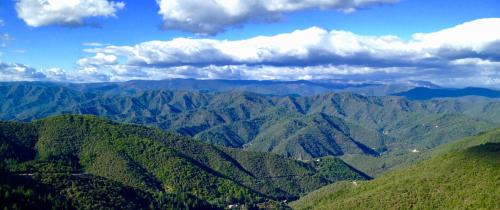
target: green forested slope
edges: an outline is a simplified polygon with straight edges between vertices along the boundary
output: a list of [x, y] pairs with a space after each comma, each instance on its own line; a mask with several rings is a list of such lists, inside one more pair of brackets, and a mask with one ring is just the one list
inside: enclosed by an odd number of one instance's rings
[[[500, 102], [485, 100], [467, 100], [463, 99], [451, 100], [413, 101], [397, 97], [371, 97], [348, 93], [335, 93], [307, 96], [275, 96], [244, 92], [194, 92], [161, 90], [133, 91], [125, 93], [112, 92], [80, 92], [60, 84], [18, 83], [0, 83], [0, 119], [6, 120], [29, 121], [63, 113], [95, 115], [122, 122], [153, 126], [219, 145], [254, 151], [270, 152], [298, 159], [311, 159], [327, 156], [342, 156], [347, 161], [372, 175], [378, 175], [402, 162], [411, 161], [413, 150], [424, 151], [449, 142], [495, 127], [499, 124]], [[374, 162], [375, 168], [363, 165], [369, 161]]]
[[370, 156], [363, 154], [350, 154], [342, 156], [343, 160], [372, 176], [376, 177], [386, 172], [412, 163], [418, 160], [434, 148], [461, 138], [474, 135], [478, 133], [478, 131], [490, 128], [491, 124], [483, 122], [483, 121], [454, 114], [444, 114], [426, 117], [415, 116], [408, 120], [418, 124], [415, 126], [409, 126], [406, 122], [388, 129], [384, 132], [398, 133], [401, 138], [399, 141], [395, 141], [396, 146], [398, 144], [407, 145], [404, 147], [397, 147], [378, 157]]
[[333, 184], [311, 193], [290, 205], [297, 209], [500, 209], [500, 130], [496, 130], [441, 147], [425, 155], [432, 158], [403, 169], [388, 173], [371, 181], [365, 182], [346, 182]]
[[[211, 204], [220, 207], [233, 203], [248, 204], [263, 202], [270, 200], [293, 199], [300, 195], [335, 181], [368, 178], [338, 159], [326, 158], [319, 161], [305, 163], [270, 154], [246, 152], [240, 150], [220, 148], [195, 140], [163, 132], [157, 129], [115, 123], [89, 116], [76, 116], [66, 115], [44, 119], [30, 123], [0, 123], [0, 151], [1, 165], [8, 173], [27, 178], [34, 178], [35, 182], [46, 185], [68, 199], [71, 205], [80, 208], [95, 205], [101, 206], [112, 205], [128, 205], [126, 199], [137, 199], [136, 206], [126, 207], [130, 209], [152, 206], [172, 205], [195, 206]], [[83, 203], [100, 199], [88, 199], [95, 196], [103, 200], [103, 204]], [[108, 202], [105, 195], [125, 202]], [[102, 190], [106, 194], [99, 195]]]

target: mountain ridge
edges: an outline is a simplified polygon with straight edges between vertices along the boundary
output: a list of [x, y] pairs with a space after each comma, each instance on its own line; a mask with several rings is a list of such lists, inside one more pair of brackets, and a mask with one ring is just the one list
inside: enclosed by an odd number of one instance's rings
[[469, 87], [461, 89], [450, 89], [444, 88], [436, 89], [424, 87], [418, 87], [407, 91], [394, 94], [393, 95], [397, 96], [401, 96], [409, 99], [416, 100], [428, 100], [438, 98], [453, 98], [469, 96], [476, 96], [488, 98], [500, 98], [500, 91], [492, 89], [481, 88], [475, 87]]
[[414, 101], [392, 96], [377, 97], [348, 93], [332, 93], [309, 96], [276, 96], [237, 91], [217, 93], [161, 90], [155, 90], [132, 93], [114, 94], [110, 93], [102, 94], [78, 91], [54, 84], [49, 87], [28, 83], [0, 84], [0, 94], [3, 98], [0, 108], [0, 119], [6, 120], [29, 121], [57, 114], [88, 114], [105, 117], [111, 120], [155, 127], [220, 145], [255, 151], [271, 152], [298, 159], [310, 160], [318, 157], [333, 156], [360, 155], [362, 160], [352, 159], [352, 164], [373, 176], [387, 169], [382, 168], [374, 171], [358, 164], [374, 157], [391, 155], [412, 150], [427, 150], [439, 145], [495, 127], [500, 123], [500, 105], [498, 101], [444, 100]]
[[[65, 87], [73, 90], [87, 92], [103, 94], [104, 93], [111, 93], [115, 94], [120, 92], [130, 94], [136, 93], [139, 91], [158, 90], [165, 89], [177, 91], [223, 92], [232, 91], [247, 91], [271, 95], [300, 95], [307, 96], [332, 92], [355, 92], [361, 94], [379, 96], [388, 95], [409, 90], [416, 87], [427, 87], [438, 88], [439, 86], [429, 82], [419, 81], [411, 81], [390, 83], [374, 81], [359, 81], [327, 79], [323, 80], [297, 80], [293, 81], [279, 80], [232, 80], [216, 79], [208, 80], [186, 79], [178, 78], [180, 79], [152, 80], [134, 80], [122, 82], [82, 83], [72, 83], [34, 82], [30, 82], [31, 84], [46, 85], [56, 85]], [[27, 82], [2, 82], [13, 84]]]

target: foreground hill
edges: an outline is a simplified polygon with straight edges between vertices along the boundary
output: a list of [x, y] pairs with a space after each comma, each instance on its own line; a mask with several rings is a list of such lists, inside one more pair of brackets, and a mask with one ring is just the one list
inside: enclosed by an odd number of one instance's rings
[[432, 158], [401, 170], [394, 171], [368, 182], [344, 182], [331, 185], [309, 194], [296, 202], [292, 203], [292, 207], [298, 209], [500, 209], [500, 128], [463, 141], [444, 146], [425, 155]]
[[[284, 158], [280, 156], [217, 147], [195, 140], [163, 132], [157, 129], [115, 123], [94, 117], [65, 115], [67, 116], [52, 117], [31, 123], [18, 123], [10, 122], [0, 123], [0, 165], [2, 169], [2, 182], [2, 190], [7, 189], [10, 198], [13, 193], [19, 196], [13, 202], [32, 199], [32, 197], [22, 199], [22, 195], [32, 195], [42, 201], [52, 200], [59, 205], [80, 208], [101, 207], [134, 209], [149, 208], [202, 208], [223, 207], [230, 204], [245, 204], [249, 205], [269, 201], [296, 198], [300, 195], [339, 180], [366, 179], [367, 176], [353, 169], [339, 159], [329, 158], [307, 163]], [[44, 197], [45, 192], [50, 192], [50, 198]], [[14, 183], [25, 183], [20, 185]]]

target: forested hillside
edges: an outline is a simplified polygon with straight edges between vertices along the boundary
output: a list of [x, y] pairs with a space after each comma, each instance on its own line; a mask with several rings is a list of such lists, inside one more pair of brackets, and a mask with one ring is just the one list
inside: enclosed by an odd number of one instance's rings
[[[132, 92], [120, 93], [113, 91], [82, 91], [74, 87], [70, 88], [66, 85], [53, 83], [1, 83], [0, 90], [2, 101], [0, 119], [6, 120], [29, 121], [63, 113], [95, 115], [122, 122], [153, 126], [218, 145], [254, 151], [270, 152], [295, 158], [308, 160], [319, 157], [332, 156], [342, 156], [347, 161], [372, 175], [379, 175], [411, 157], [411, 151], [423, 151], [497, 126], [500, 122], [500, 102], [487, 100], [468, 100], [464, 99], [450, 100], [411, 101], [398, 97], [371, 97], [348, 93], [334, 93], [310, 96], [275, 96], [244, 92], [195, 92], [156, 90], [141, 91], [134, 88]], [[370, 167], [364, 165], [369, 161], [373, 162]]]
[[[302, 162], [270, 154], [250, 152], [213, 146], [200, 141], [167, 133], [157, 129], [116, 123], [90, 116], [78, 116], [66, 115], [41, 120], [30, 123], [20, 123], [10, 122], [0, 123], [0, 156], [2, 172], [2, 184], [7, 207], [19, 200], [25, 200], [50, 206], [82, 208], [104, 207], [132, 209], [147, 208], [165, 208], [224, 207], [230, 204], [240, 204], [253, 205], [259, 203], [294, 199], [303, 194], [330, 183], [342, 180], [357, 180], [369, 177], [353, 169], [342, 161], [334, 158], [326, 158], [308, 162]], [[26, 183], [21, 185], [15, 183]]]
[[500, 131], [499, 129], [454, 143], [443, 146], [425, 155], [430, 159], [405, 168], [386, 174], [371, 181], [363, 182], [347, 182], [337, 183], [323, 188], [308, 195], [293, 203], [292, 207], [299, 209], [500, 209]]

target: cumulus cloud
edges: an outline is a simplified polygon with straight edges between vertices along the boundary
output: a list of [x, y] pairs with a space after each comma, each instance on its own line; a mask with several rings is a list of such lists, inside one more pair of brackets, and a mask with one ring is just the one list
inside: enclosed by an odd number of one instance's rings
[[38, 71], [34, 68], [21, 64], [12, 64], [1, 62], [0, 63], [0, 81], [36, 81], [45, 80], [47, 79], [46, 75]]
[[202, 1], [196, 0], [156, 0], [160, 7], [159, 14], [163, 16], [164, 22], [164, 27], [168, 29], [177, 29], [190, 32], [213, 35], [223, 31], [229, 27], [240, 26], [245, 23], [251, 21], [264, 21], [266, 22], [279, 20], [284, 13], [314, 8], [340, 10], [346, 12], [352, 12], [357, 9], [377, 4], [392, 3], [398, 2], [400, 0], [303, 0], [299, 1], [295, 0], [206, 0]]
[[[406, 43], [396, 37], [363, 37], [344, 31], [327, 31], [321, 28], [314, 27], [304, 30], [299, 30], [289, 33], [268, 37], [259, 37], [243, 40], [234, 41], [206, 39], [195, 39], [179, 38], [168, 41], [154, 41], [146, 42], [133, 46], [110, 46], [103, 48], [90, 49], [86, 52], [93, 52], [117, 55], [127, 58], [127, 64], [157, 67], [164, 67], [188, 65], [198, 66], [217, 65], [271, 65], [278, 66], [283, 65], [287, 66], [291, 65], [308, 66], [318, 64], [342, 64], [358, 62], [362, 59], [366, 61], [371, 60], [391, 60], [396, 56], [404, 57], [408, 52], [403, 56], [401, 46], [408, 48]], [[391, 59], [379, 53], [384, 51], [384, 55], [391, 54]]]
[[424, 80], [447, 86], [491, 86], [500, 87], [500, 47], [500, 18], [476, 20], [432, 33], [418, 34], [407, 40], [394, 36], [365, 36], [346, 31], [328, 30], [316, 27], [272, 36], [262, 36], [241, 40], [230, 40], [178, 38], [167, 41], [149, 41], [131, 46], [97, 45], [88, 45], [95, 47], [84, 50], [91, 56], [78, 59], [76, 69], [68, 71], [54, 69], [41, 71], [46, 77], [39, 77], [47, 80], [85, 82], [120, 81], [138, 79], [194, 78], [201, 79], [251, 79], [264, 80], [335, 79], [385, 81]]
[[16, 10], [19, 18], [23, 19], [28, 26], [37, 27], [49, 25], [78, 26], [85, 25], [85, 18], [98, 17], [116, 17], [116, 12], [124, 8], [125, 3], [121, 2], [114, 2], [106, 0], [18, 0], [16, 4]]
[[[23, 64], [13, 63], [8, 63], [0, 61], [0, 81], [45, 81], [68, 82], [74, 82], [78, 83], [87, 82], [104, 82], [111, 81], [113, 76], [107, 73], [104, 73], [96, 68], [82, 68], [69, 71], [59, 68], [37, 69]], [[120, 79], [114, 79], [117, 81]]]
[[83, 66], [101, 66], [112, 65], [117, 64], [118, 58], [114, 55], [106, 55], [102, 53], [98, 53], [93, 57], [87, 58], [83, 58], [77, 61], [78, 65]]
[[328, 30], [316, 27], [272, 36], [261, 36], [248, 39], [231, 41], [227, 40], [178, 38], [168, 41], [150, 41], [131, 46], [110, 46], [87, 49], [86, 52], [95, 53], [94, 57], [81, 59], [78, 63], [83, 68], [91, 67], [97, 69], [103, 69], [111, 75], [111, 79], [126, 78], [127, 76], [149, 78], [185, 77], [211, 79], [215, 78], [236, 79], [299, 79], [342, 78], [358, 79], [369, 78], [408, 78], [434, 81], [445, 78], [449, 81], [461, 81], [461, 78], [479, 77], [486, 78], [498, 76], [500, 57], [500, 18], [491, 18], [472, 21], [436, 32], [415, 34], [409, 41], [395, 36], [365, 36], [346, 31]]
[[242, 40], [233, 41], [223, 40], [178, 38], [168, 41], [151, 41], [138, 44], [134, 46], [111, 46], [89, 49], [85, 51], [97, 53], [96, 57], [103, 58], [110, 55], [118, 57], [125, 57], [127, 65], [154, 67], [191, 66], [258, 65], [281, 66], [343, 65], [360, 65], [376, 67], [408, 67], [415, 66], [440, 67], [453, 60], [473, 57], [497, 61], [500, 57], [500, 53], [496, 47], [500, 42], [500, 18], [477, 20], [433, 33], [414, 35], [411, 40], [404, 40], [394, 36], [362, 36], [346, 31], [327, 30], [316, 27], [273, 36], [263, 36]]

